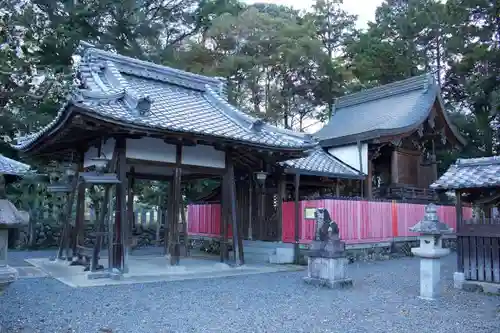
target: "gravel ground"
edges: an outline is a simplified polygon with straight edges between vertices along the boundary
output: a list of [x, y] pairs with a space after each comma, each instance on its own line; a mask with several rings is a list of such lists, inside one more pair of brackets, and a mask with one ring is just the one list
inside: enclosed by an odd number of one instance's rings
[[454, 257], [450, 256], [444, 259], [443, 276], [446, 280], [441, 300], [432, 302], [424, 301], [416, 297], [418, 293], [418, 260], [407, 258], [389, 261], [353, 264], [349, 266], [349, 274], [354, 280], [355, 285], [352, 289], [337, 291], [305, 285], [301, 280], [305, 272], [278, 273], [225, 278], [76, 289], [70, 288], [55, 280], [47, 278], [19, 280], [10, 286], [0, 298], [0, 319], [11, 332], [25, 332], [61, 333], [76, 332], [88, 333], [99, 332], [153, 333], [170, 332], [245, 332], [338, 332], [342, 333], [375, 332], [424, 332], [442, 333], [447, 332], [500, 333], [500, 297], [459, 291], [451, 288], [451, 278], [455, 263]]

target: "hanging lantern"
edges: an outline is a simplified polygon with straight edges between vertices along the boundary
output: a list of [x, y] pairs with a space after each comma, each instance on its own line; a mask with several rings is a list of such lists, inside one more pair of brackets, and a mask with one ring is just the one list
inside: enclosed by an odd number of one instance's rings
[[76, 172], [74, 165], [70, 162], [68, 164], [67, 162], [64, 166], [65, 175], [69, 178], [71, 178], [75, 176]]
[[267, 178], [268, 173], [263, 171], [259, 171], [261, 172], [255, 172], [255, 177], [258, 183], [262, 186], [264, 185]]
[[104, 173], [107, 166], [108, 166], [109, 160], [109, 159], [103, 156], [99, 156], [90, 159], [95, 167], [96, 171], [99, 173]]

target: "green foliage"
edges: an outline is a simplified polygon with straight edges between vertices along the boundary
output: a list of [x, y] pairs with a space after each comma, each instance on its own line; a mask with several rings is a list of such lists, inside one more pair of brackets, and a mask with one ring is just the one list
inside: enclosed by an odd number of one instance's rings
[[[223, 77], [228, 81], [229, 100], [242, 109], [283, 127], [304, 130], [313, 119], [327, 120], [336, 97], [365, 88], [394, 81], [427, 71], [433, 71], [441, 84], [447, 104], [459, 129], [470, 142], [462, 153], [464, 157], [499, 153], [498, 130], [500, 96], [498, 3], [487, 0], [426, 0], [386, 1], [377, 9], [375, 21], [364, 31], [355, 30], [355, 17], [343, 11], [339, 0], [317, 0], [309, 12], [304, 13], [289, 7], [270, 4], [247, 5], [237, 0], [140, 0], [19, 1], [5, 0], [0, 11], [0, 133], [6, 144], [17, 135], [35, 131], [49, 122], [62, 104], [73, 81], [74, 53], [79, 41], [83, 40], [123, 54], [194, 72]], [[154, 183], [138, 183], [135, 189], [142, 203], [155, 206], [168, 191], [164, 184]], [[184, 196], [187, 201], [215, 186], [216, 182], [206, 180], [186, 183]], [[445, 154], [440, 167], [444, 167], [456, 156]], [[17, 157], [4, 143], [0, 149], [11, 157]]]

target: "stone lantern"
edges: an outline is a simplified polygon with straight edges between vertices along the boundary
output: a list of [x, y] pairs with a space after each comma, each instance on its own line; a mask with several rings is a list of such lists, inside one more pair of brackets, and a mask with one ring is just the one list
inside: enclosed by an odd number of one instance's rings
[[22, 211], [18, 211], [17, 209], [9, 200], [1, 199], [0, 202], [0, 294], [3, 290], [3, 289], [16, 280], [18, 276], [17, 270], [7, 265], [8, 239], [8, 229], [15, 228], [21, 227], [29, 223], [29, 213]]
[[425, 214], [423, 219], [414, 226], [410, 228], [410, 231], [420, 233], [420, 247], [410, 249], [413, 254], [421, 258], [420, 263], [420, 298], [432, 300], [436, 298], [439, 294], [440, 271], [441, 265], [440, 258], [449, 254], [450, 250], [442, 247], [442, 236], [453, 232], [453, 229], [448, 227], [445, 223], [440, 222], [437, 215], [437, 205], [430, 204], [425, 207]]

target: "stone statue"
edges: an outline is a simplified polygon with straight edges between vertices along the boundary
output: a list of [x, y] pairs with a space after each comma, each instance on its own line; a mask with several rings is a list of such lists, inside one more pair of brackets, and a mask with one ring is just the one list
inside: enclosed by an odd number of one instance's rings
[[316, 228], [315, 233], [315, 237], [311, 244], [310, 248], [305, 255], [308, 257], [308, 274], [304, 279], [305, 283], [327, 286], [331, 288], [342, 288], [352, 286], [352, 279], [347, 277], [347, 265], [348, 261], [345, 255], [345, 243], [340, 240], [339, 229], [337, 224], [331, 218], [327, 209], [323, 208], [318, 208], [315, 212]]
[[315, 241], [327, 241], [330, 234], [337, 235], [339, 234], [339, 230], [338, 226], [331, 218], [329, 213], [327, 209], [323, 208], [318, 208], [315, 212], [316, 228], [316, 232]]
[[323, 208], [318, 208], [315, 212], [316, 227], [315, 238], [311, 244], [311, 251], [316, 252], [316, 254], [323, 256], [333, 256], [343, 252], [345, 248], [345, 244], [340, 241], [339, 230], [337, 223], [332, 220], [327, 209]]

